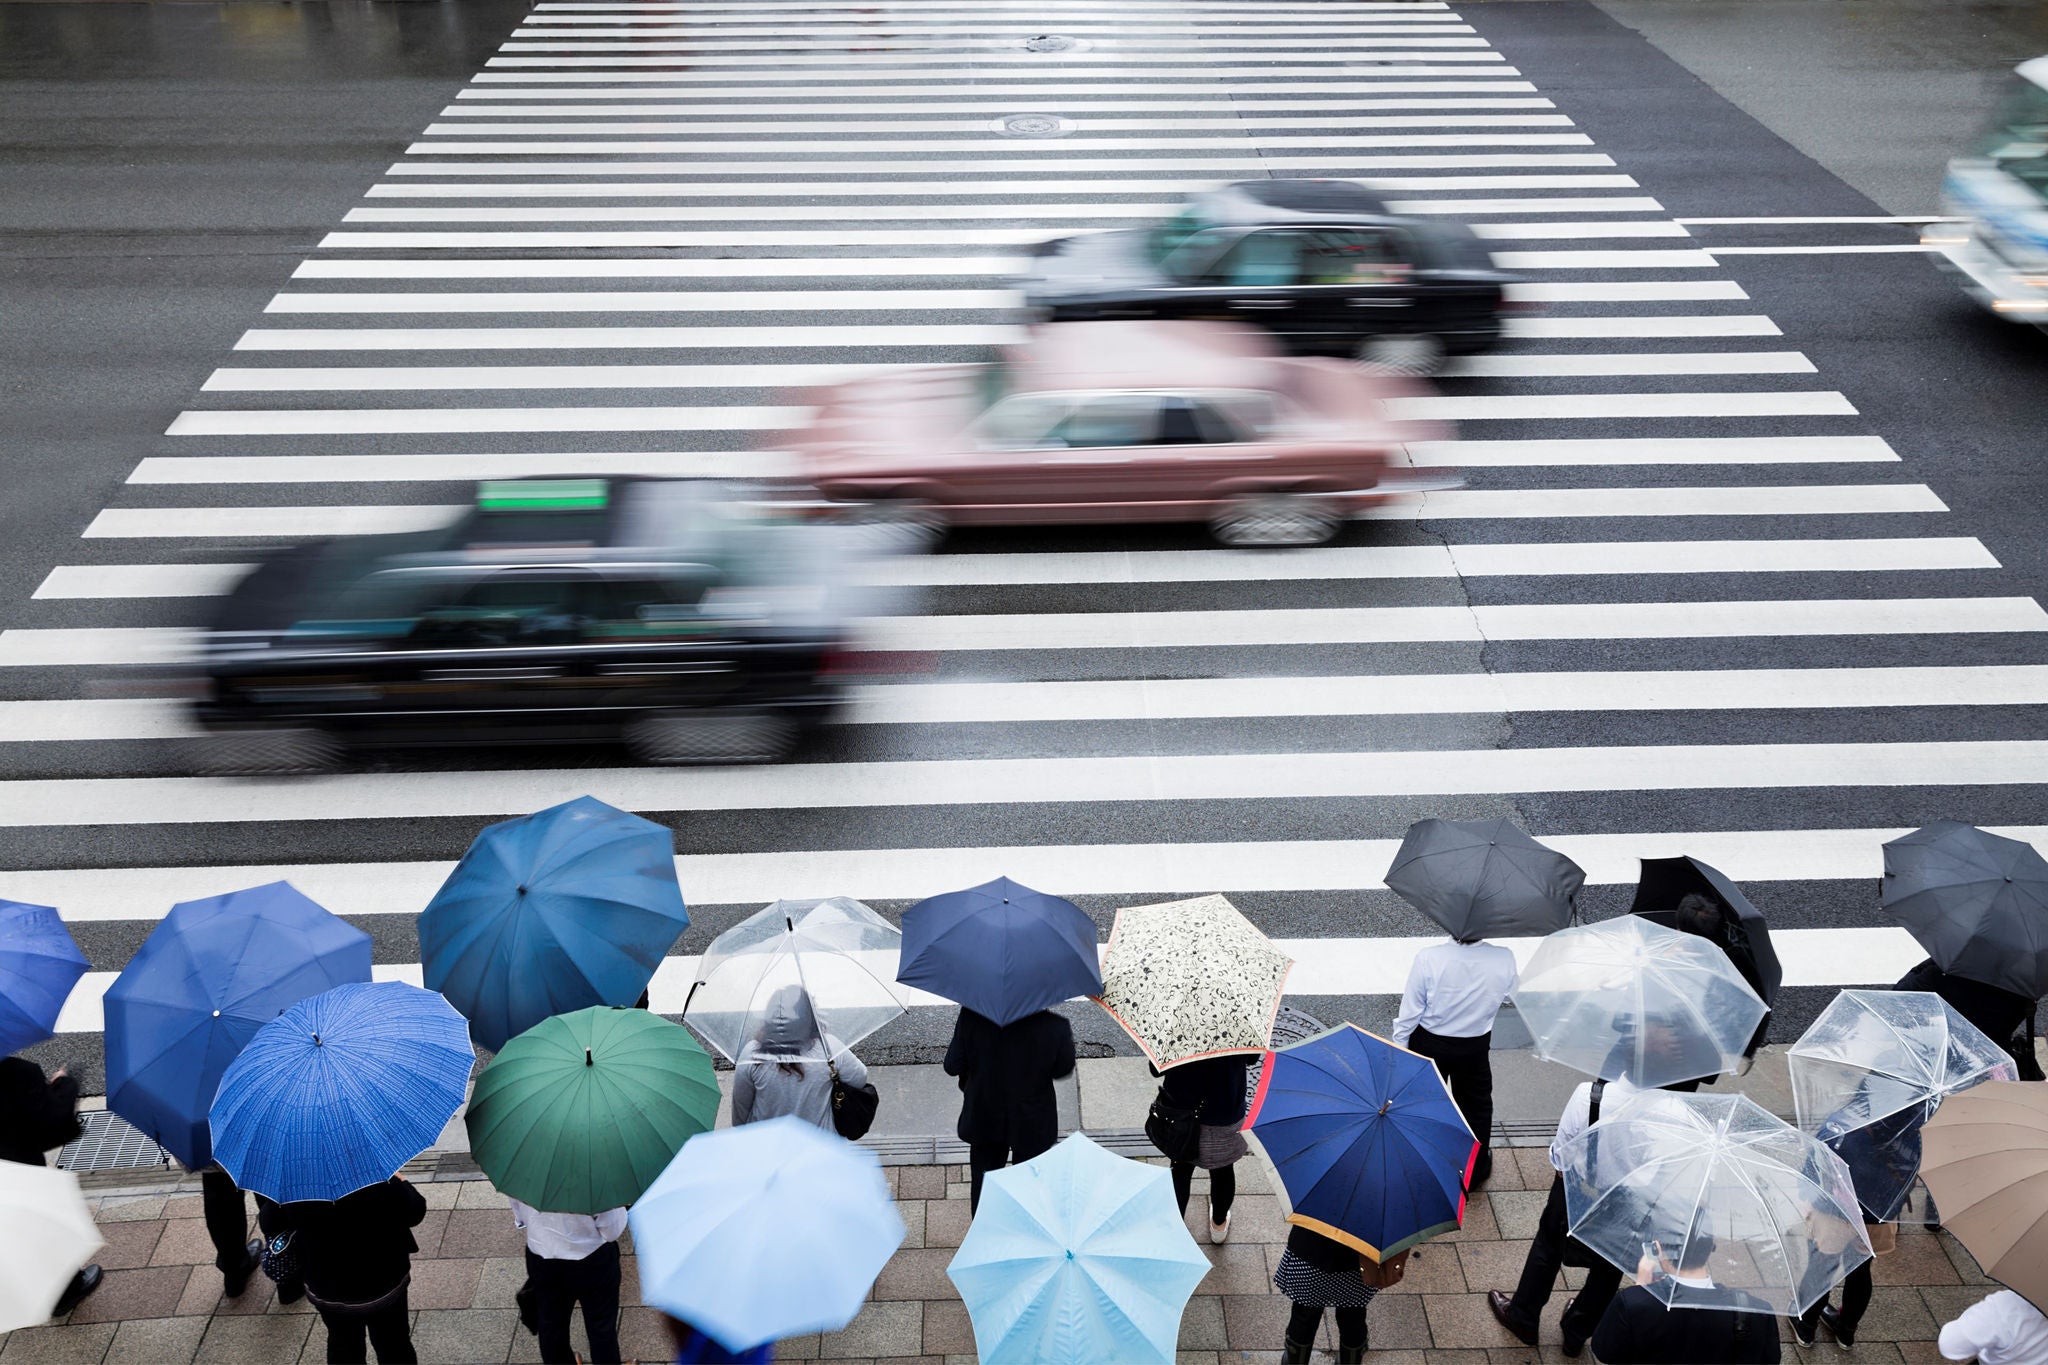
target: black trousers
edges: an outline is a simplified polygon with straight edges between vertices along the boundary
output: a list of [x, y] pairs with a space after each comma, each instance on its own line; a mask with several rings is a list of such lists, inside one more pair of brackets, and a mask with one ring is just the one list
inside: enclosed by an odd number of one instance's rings
[[328, 1339], [326, 1358], [328, 1365], [367, 1365], [366, 1342], [374, 1348], [379, 1365], [417, 1365], [418, 1358], [410, 1338], [410, 1314], [406, 1291], [402, 1289], [390, 1302], [368, 1314], [347, 1313], [322, 1307], [318, 1310], [327, 1329]]
[[1474, 1189], [1489, 1179], [1492, 1161], [1490, 1143], [1493, 1120], [1492, 1074], [1490, 1063], [1490, 1033], [1465, 1039], [1438, 1035], [1418, 1026], [1408, 1040], [1409, 1049], [1433, 1060], [1480, 1146], [1469, 1183]]
[[[1338, 1307], [1333, 1309], [1338, 1335], [1339, 1346], [1343, 1349], [1368, 1347], [1367, 1309], [1362, 1307]], [[1323, 1307], [1294, 1303], [1285, 1334], [1294, 1341], [1312, 1343], [1320, 1327]]]
[[210, 1167], [202, 1172], [202, 1209], [209, 1237], [216, 1250], [216, 1268], [225, 1273], [242, 1265], [247, 1257], [248, 1227], [248, 1212], [244, 1193], [227, 1173], [217, 1167]]
[[[1567, 1209], [1562, 1176], [1555, 1176], [1518, 1284], [1506, 1312], [1512, 1322], [1534, 1334], [1542, 1312], [1554, 1288], [1569, 1238]], [[1602, 1315], [1620, 1288], [1622, 1271], [1603, 1259], [1587, 1273], [1586, 1283], [1565, 1309], [1562, 1322], [1563, 1337], [1568, 1344], [1580, 1344], [1590, 1338]]]
[[977, 1209], [986, 1173], [1002, 1168], [1008, 1164], [1027, 1161], [1049, 1149], [1050, 1144], [1014, 1144], [1004, 1141], [991, 1143], [971, 1143], [969, 1147], [970, 1169], [970, 1214]]
[[535, 1292], [540, 1355], [545, 1365], [574, 1365], [570, 1323], [574, 1309], [581, 1303], [590, 1350], [589, 1365], [618, 1365], [620, 1360], [619, 1323], [622, 1269], [619, 1244], [613, 1240], [581, 1260], [549, 1259], [526, 1251], [527, 1280]]
[[[1210, 1171], [1210, 1217], [1212, 1222], [1221, 1222], [1228, 1216], [1236, 1193], [1234, 1164]], [[1191, 1163], [1173, 1163], [1170, 1169], [1172, 1184], [1180, 1210], [1184, 1215], [1191, 1196], [1193, 1173], [1196, 1167]]]
[[[1840, 1308], [1840, 1323], [1852, 1333], [1868, 1308], [1874, 1293], [1874, 1282], [1870, 1261], [1866, 1260], [1849, 1273], [1842, 1283], [1842, 1302]], [[1829, 1304], [1829, 1295], [1823, 1295], [1801, 1317], [1802, 1328], [1809, 1336], [1817, 1330], [1822, 1309]]]

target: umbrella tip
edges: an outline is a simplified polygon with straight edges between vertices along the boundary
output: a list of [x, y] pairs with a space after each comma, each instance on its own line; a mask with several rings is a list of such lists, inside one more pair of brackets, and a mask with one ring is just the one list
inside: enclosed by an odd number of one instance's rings
[[312, 1041], [315, 1046], [322, 1046], [322, 1041], [319, 1035], [316, 1032], [311, 1035]]
[[591, 1047], [585, 1047], [586, 1067], [594, 1066], [594, 1060]]
[[215, 1008], [212, 1012], [212, 1017], [216, 1019], [221, 1018], [221, 1011]]
[[524, 884], [516, 886], [517, 895], [524, 896], [528, 893], [528, 888]]
[[1383, 1116], [1388, 1112], [1391, 1107], [1391, 1099], [1383, 1101], [1378, 1110], [1378, 1114]]

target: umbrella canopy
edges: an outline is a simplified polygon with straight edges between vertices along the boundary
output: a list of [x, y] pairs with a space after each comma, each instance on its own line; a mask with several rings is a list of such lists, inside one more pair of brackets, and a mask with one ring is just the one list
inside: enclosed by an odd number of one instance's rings
[[70, 990], [89, 965], [54, 908], [0, 899], [0, 1054], [7, 1054], [54, 1036], [55, 1024]]
[[721, 1097], [712, 1061], [684, 1028], [644, 1010], [595, 1007], [547, 1019], [508, 1043], [478, 1075], [465, 1116], [473, 1157], [499, 1191], [541, 1210], [593, 1214], [635, 1202], [688, 1139], [713, 1127]]
[[2048, 993], [2048, 863], [2030, 844], [1991, 834], [1970, 825], [1944, 821], [1929, 825], [1885, 844], [1881, 902], [1886, 911], [1909, 931], [1943, 971], [2036, 999]]
[[1287, 1220], [1351, 1246], [1378, 1261], [1462, 1224], [1466, 1186], [1479, 1146], [1432, 1062], [1348, 1023], [1268, 1055], [1244, 1128], [1258, 1138], [1288, 1207]]
[[1100, 995], [1103, 988], [1097, 962], [1094, 922], [1069, 901], [1001, 878], [977, 887], [933, 897], [914, 905], [904, 916], [898, 982], [939, 994], [1002, 1026], [1072, 997]]
[[1387, 886], [1461, 940], [1517, 935], [1538, 936], [1562, 929], [1572, 921], [1585, 874], [1573, 860], [1542, 844], [1508, 820], [1460, 821], [1425, 819], [1410, 826], [1385, 878]]
[[[1276, 1012], [1269, 1040], [1269, 1050], [1281, 1049], [1326, 1031], [1329, 1026], [1312, 1014], [1284, 1005]], [[1264, 1059], [1267, 1053], [1263, 1053], [1246, 1068], [1246, 1106], [1248, 1110], [1255, 1097], [1264, 1071]]]
[[491, 1051], [550, 1015], [601, 1005], [633, 1005], [689, 921], [674, 869], [673, 833], [666, 828], [586, 796], [483, 829], [418, 920], [425, 985], [444, 994], [471, 1021], [477, 1044]]
[[[756, 1057], [819, 1057], [825, 1035], [835, 1040], [834, 1055], [853, 1046], [906, 1011], [910, 992], [894, 980], [903, 933], [863, 903], [844, 896], [817, 900], [777, 901], [717, 936], [705, 951], [683, 1010], [684, 1021], [729, 1060], [737, 1062], [751, 1044]], [[808, 997], [815, 1027], [800, 1034], [780, 1028], [792, 988]]]
[[2012, 1057], [1932, 992], [1842, 990], [1788, 1052], [1788, 1061], [1798, 1126], [1828, 1143], [1849, 1165], [1858, 1197], [1871, 1221], [1892, 1221], [1905, 1203], [1921, 1162], [1921, 1127], [1948, 1095], [1994, 1079], [2017, 1079]]
[[1628, 915], [1562, 930], [1544, 939], [1521, 971], [1511, 997], [1531, 1033], [1538, 1056], [1611, 1081], [1626, 1075], [1637, 1087], [1652, 1088], [1736, 1069], [1766, 1010], [1763, 1002], [1721, 950], [1707, 940], [1666, 927], [1639, 916]]
[[1663, 1273], [1647, 1287], [1666, 1306], [1765, 1312], [1787, 1316], [1801, 1313], [1871, 1255], [1849, 1170], [1831, 1149], [1740, 1095], [1681, 1094], [1647, 1089], [1563, 1146], [1562, 1166], [1571, 1234], [1611, 1262], [1633, 1274], [1648, 1243], [1657, 1243], [1670, 1267], [1694, 1265], [1705, 1250], [1710, 1284], [1687, 1283]]
[[371, 938], [282, 881], [174, 906], [142, 943], [104, 996], [108, 1107], [193, 1170], [213, 1160], [208, 1116], [226, 1070], [258, 1030], [298, 1002], [344, 983], [372, 980]]
[[643, 1301], [693, 1325], [734, 1353], [790, 1336], [842, 1328], [859, 1312], [875, 1279], [907, 1234], [874, 1154], [791, 1115], [703, 1134], [692, 1138], [632, 1209], [630, 1218]]
[[73, 1275], [90, 1260], [103, 1241], [73, 1172], [11, 1161], [0, 1163], [0, 1221], [8, 1230], [0, 1242], [0, 1334], [45, 1323]]
[[978, 1211], [948, 1269], [972, 1320], [979, 1358], [986, 1365], [1148, 1365], [1173, 1363], [1182, 1313], [1210, 1264], [1185, 1228], [1166, 1170], [1112, 1155], [1078, 1131], [1047, 1152], [1022, 1164], [988, 1173]]
[[388, 1178], [437, 1138], [463, 1100], [474, 1056], [465, 1022], [441, 995], [399, 982], [347, 983], [299, 1002], [259, 1030], [227, 1069], [210, 1113], [215, 1158], [239, 1185], [281, 1203], [303, 1200], [329, 1201]]
[[1235, 1053], [1262, 1053], [1268, 1049], [1285, 981], [1293, 964], [1221, 894], [1118, 911], [1103, 958], [1101, 995], [1094, 997], [1159, 1068], [1205, 1057]]
[[[1719, 945], [1767, 1006], [1773, 1005], [1782, 985], [1783, 974], [1763, 915], [1723, 873], [1696, 858], [1680, 857], [1641, 860], [1641, 872], [1630, 912], [1673, 928], [1711, 939]], [[1688, 897], [1699, 897], [1688, 905]]]
[[1950, 1098], [1924, 1127], [1921, 1173], [1941, 1212], [1943, 1226], [1971, 1252], [1985, 1272], [2048, 1313], [2048, 1084], [1998, 1080]]

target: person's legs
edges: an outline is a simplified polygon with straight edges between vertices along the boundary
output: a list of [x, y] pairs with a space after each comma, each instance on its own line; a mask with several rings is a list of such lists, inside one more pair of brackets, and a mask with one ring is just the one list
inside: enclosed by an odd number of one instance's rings
[[537, 1333], [540, 1356], [545, 1365], [573, 1365], [571, 1325], [576, 1292], [568, 1271], [576, 1264], [539, 1256], [529, 1249], [525, 1254], [528, 1282], [534, 1294]]
[[1344, 1351], [1361, 1350], [1368, 1346], [1367, 1307], [1337, 1307], [1334, 1312], [1339, 1348]]
[[1310, 1361], [1315, 1338], [1320, 1329], [1323, 1310], [1321, 1306], [1294, 1303], [1285, 1332], [1283, 1360], [1290, 1362], [1305, 1362]]
[[327, 1330], [326, 1362], [330, 1365], [366, 1365], [366, 1320], [359, 1316], [330, 1312], [321, 1308], [320, 1316]]
[[1842, 1300], [1838, 1320], [1841, 1326], [1853, 1332], [1870, 1305], [1874, 1290], [1874, 1280], [1870, 1261], [1866, 1260], [1849, 1273], [1842, 1284]]
[[1212, 1224], [1227, 1221], [1236, 1193], [1234, 1164], [1210, 1171], [1210, 1219]]
[[1490, 1058], [1490, 1034], [1469, 1038], [1444, 1037], [1418, 1027], [1409, 1039], [1410, 1049], [1433, 1060], [1479, 1145], [1470, 1182], [1474, 1189], [1489, 1179], [1492, 1161], [1490, 1143], [1493, 1109]]
[[1009, 1147], [1007, 1142], [970, 1144], [970, 1215], [977, 1209], [986, 1173], [1006, 1166], [1009, 1156]]
[[257, 1258], [250, 1251], [248, 1235], [248, 1215], [245, 1195], [230, 1176], [218, 1168], [208, 1168], [202, 1174], [202, 1207], [206, 1228], [216, 1252], [215, 1265], [221, 1271], [228, 1294], [232, 1298], [245, 1286]]
[[606, 1244], [578, 1263], [577, 1296], [582, 1308], [589, 1345], [588, 1365], [620, 1365], [619, 1325], [622, 1267], [619, 1244], [615, 1241]]
[[1191, 1196], [1192, 1178], [1194, 1167], [1191, 1162], [1173, 1162], [1170, 1167], [1170, 1175], [1173, 1189], [1180, 1211], [1184, 1216]]
[[1510, 1328], [1528, 1336], [1535, 1335], [1539, 1318], [1555, 1286], [1568, 1227], [1562, 1179], [1554, 1176], [1549, 1198], [1541, 1215], [1516, 1290], [1500, 1311]]
[[1795, 1319], [1795, 1329], [1796, 1339], [1805, 1345], [1812, 1345], [1823, 1310], [1830, 1306], [1828, 1296], [1824, 1295], [1815, 1301], [1806, 1311]]
[[1568, 1353], [1581, 1349], [1590, 1338], [1621, 1285], [1622, 1273], [1620, 1268], [1604, 1262], [1588, 1270], [1585, 1283], [1565, 1309], [1561, 1325], [1564, 1344]]
[[411, 1340], [410, 1331], [411, 1321], [406, 1289], [401, 1289], [392, 1301], [369, 1315], [364, 1321], [370, 1343], [374, 1347], [379, 1365], [418, 1365], [418, 1357]]

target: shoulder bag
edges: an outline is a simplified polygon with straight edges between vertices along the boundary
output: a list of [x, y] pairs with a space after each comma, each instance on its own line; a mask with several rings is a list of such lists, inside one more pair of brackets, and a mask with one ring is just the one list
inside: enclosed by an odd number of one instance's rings
[[871, 1081], [857, 1086], [849, 1085], [841, 1079], [835, 1065], [828, 1059], [827, 1065], [831, 1076], [831, 1114], [835, 1132], [849, 1141], [858, 1140], [869, 1131], [877, 1113], [879, 1102], [878, 1090]]
[[[1561, 1254], [1562, 1265], [1583, 1269], [1596, 1269], [1608, 1264], [1604, 1258], [1576, 1238], [1566, 1235]], [[1599, 1122], [1601, 1103], [1606, 1081], [1597, 1077], [1591, 1084], [1589, 1095], [1589, 1108], [1587, 1128], [1590, 1129]]]
[[1364, 1255], [1360, 1255], [1360, 1272], [1366, 1286], [1376, 1290], [1386, 1290], [1398, 1285], [1403, 1279], [1411, 1251], [1405, 1250], [1377, 1262]]
[[1144, 1126], [1146, 1136], [1162, 1154], [1174, 1163], [1193, 1163], [1199, 1147], [1199, 1106], [1183, 1106], [1170, 1099], [1163, 1084], [1150, 1107]]

